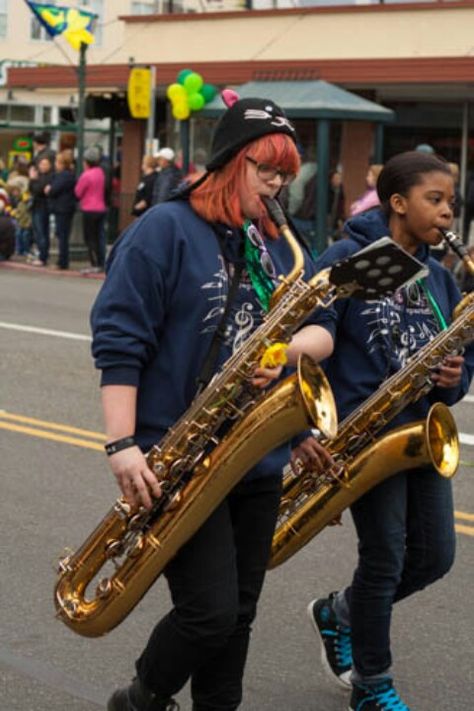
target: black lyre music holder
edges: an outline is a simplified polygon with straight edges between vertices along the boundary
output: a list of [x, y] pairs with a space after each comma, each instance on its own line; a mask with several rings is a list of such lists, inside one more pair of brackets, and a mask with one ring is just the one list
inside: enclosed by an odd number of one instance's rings
[[403, 285], [428, 275], [428, 268], [398, 245], [389, 237], [383, 237], [367, 247], [333, 265], [330, 272], [329, 281], [349, 296], [369, 300], [392, 294]]

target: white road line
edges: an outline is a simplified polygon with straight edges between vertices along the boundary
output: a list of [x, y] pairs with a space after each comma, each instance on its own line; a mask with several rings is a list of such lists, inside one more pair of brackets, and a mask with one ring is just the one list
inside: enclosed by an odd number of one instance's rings
[[468, 402], [473, 403], [474, 401], [474, 395], [466, 395], [462, 400], [461, 402]]
[[40, 328], [32, 326], [25, 326], [25, 325], [9, 323], [0, 321], [0, 328], [30, 333], [34, 333], [40, 335], [44, 335], [90, 342], [91, 340], [91, 336], [69, 332]]
[[459, 433], [459, 439], [462, 444], [470, 445], [474, 445], [474, 435], [472, 435], [464, 433]]

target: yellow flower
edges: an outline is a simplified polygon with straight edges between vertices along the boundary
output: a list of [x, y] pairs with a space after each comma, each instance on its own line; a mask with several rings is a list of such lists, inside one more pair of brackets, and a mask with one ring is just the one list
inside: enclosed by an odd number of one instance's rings
[[282, 366], [286, 365], [287, 361], [287, 355], [288, 345], [281, 342], [277, 342], [267, 347], [260, 360], [260, 367], [267, 368], [274, 368], [281, 365]]

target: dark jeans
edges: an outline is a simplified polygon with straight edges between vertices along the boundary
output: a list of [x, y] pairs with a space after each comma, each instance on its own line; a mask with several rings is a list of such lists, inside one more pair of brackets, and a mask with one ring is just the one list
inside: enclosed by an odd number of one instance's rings
[[178, 692], [190, 678], [194, 711], [232, 711], [239, 706], [242, 696], [242, 681], [251, 627], [264, 578], [278, 509], [281, 485], [280, 479], [271, 477], [240, 483], [208, 519], [168, 566], [165, 572], [170, 589], [174, 608], [156, 626], [145, 649], [137, 663], [137, 672], [143, 683], [161, 696], [168, 697]]
[[58, 265], [61, 269], [68, 269], [69, 265], [69, 240], [74, 213], [68, 212], [70, 213], [55, 213], [56, 233], [59, 248]]
[[105, 241], [103, 235], [102, 228], [106, 212], [82, 212], [83, 226], [83, 236], [87, 249], [91, 266], [103, 268], [105, 263]]
[[27, 228], [17, 227], [16, 232], [16, 241], [15, 250], [17, 254], [21, 255], [25, 255], [29, 253], [31, 247], [32, 241], [32, 228]]
[[39, 259], [46, 264], [48, 262], [50, 245], [50, 214], [48, 208], [45, 206], [41, 205], [39, 206], [35, 206], [32, 211], [32, 222], [34, 238], [39, 251]]
[[350, 609], [354, 665], [356, 672], [364, 678], [384, 673], [391, 666], [390, 635], [392, 604], [431, 584], [448, 572], [454, 562], [455, 548], [454, 515], [451, 482], [440, 476], [430, 467], [397, 474], [374, 488], [351, 507], [359, 539], [359, 559], [351, 587], [345, 592]]

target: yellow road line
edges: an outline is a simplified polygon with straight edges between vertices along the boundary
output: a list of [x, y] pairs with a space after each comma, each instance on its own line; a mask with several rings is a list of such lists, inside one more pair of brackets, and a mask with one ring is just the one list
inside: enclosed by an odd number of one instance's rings
[[474, 536], [474, 527], [457, 524], [456, 523], [455, 528], [456, 532], [459, 533], [465, 534], [470, 536]]
[[[29, 417], [13, 414], [0, 409], [0, 429], [7, 430], [32, 436], [82, 447], [103, 452], [103, 447], [102, 443], [106, 439], [104, 434], [92, 431]], [[474, 536], [474, 526], [470, 526], [456, 523], [455, 528], [456, 532], [467, 535]], [[474, 514], [460, 511], [455, 511], [455, 517], [462, 520], [474, 522]], [[83, 435], [88, 438], [100, 440], [100, 443], [77, 437], [74, 437], [49, 431], [49, 429], [72, 434]], [[36, 425], [47, 429], [38, 429], [27, 425]], [[24, 424], [13, 424], [16, 422]]]
[[474, 514], [459, 511], [455, 511], [455, 514], [456, 518], [474, 522]]
[[96, 439], [103, 441], [106, 439], [104, 434], [70, 426], [54, 422], [45, 421], [38, 419], [14, 414], [0, 409], [0, 419], [8, 420], [37, 426], [69, 433], [74, 434], [83, 435], [89, 438]]
[[100, 451], [103, 451], [103, 445], [99, 443], [77, 438], [67, 436], [33, 428], [0, 421], [0, 429], [2, 429], [25, 434], [41, 438], [69, 444], [82, 447]]

